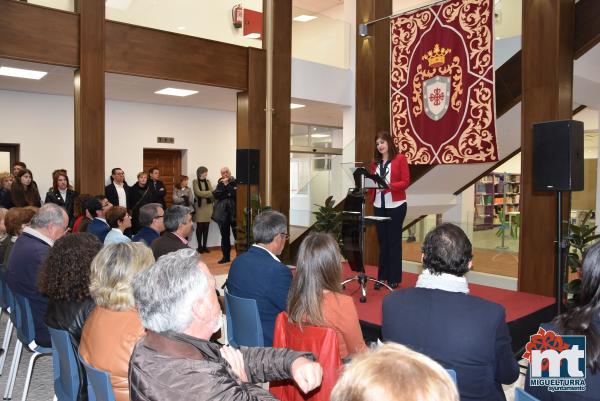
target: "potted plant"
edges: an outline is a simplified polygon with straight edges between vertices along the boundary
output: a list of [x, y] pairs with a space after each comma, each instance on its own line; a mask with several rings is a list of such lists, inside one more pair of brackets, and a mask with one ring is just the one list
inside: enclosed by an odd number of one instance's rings
[[569, 250], [567, 258], [567, 265], [570, 273], [578, 273], [577, 278], [568, 281], [569, 276], [566, 268], [563, 274], [563, 282], [565, 283], [563, 290], [567, 295], [567, 305], [571, 305], [576, 302], [581, 286], [581, 281], [580, 276], [584, 253], [590, 245], [600, 237], [600, 234], [596, 234], [597, 226], [588, 223], [593, 211], [589, 210], [584, 216], [580, 224], [571, 224], [568, 240]]
[[249, 231], [250, 237], [249, 239], [246, 238], [247, 234], [246, 230], [248, 218], [248, 213], [250, 214], [249, 219], [249, 224], [251, 228], [255, 218], [260, 212], [271, 209], [271, 207], [269, 206], [262, 207], [260, 195], [256, 194], [251, 196], [250, 207], [250, 211], [248, 211], [248, 207], [244, 208], [244, 217], [240, 226], [237, 227], [236, 251], [241, 252], [247, 251], [254, 241], [252, 235], [252, 230]]
[[329, 196], [325, 201], [325, 205], [316, 205], [319, 209], [312, 213], [316, 216], [316, 221], [313, 227], [314, 231], [319, 232], [327, 232], [332, 234], [342, 250], [342, 213], [334, 209], [335, 202], [333, 196]]

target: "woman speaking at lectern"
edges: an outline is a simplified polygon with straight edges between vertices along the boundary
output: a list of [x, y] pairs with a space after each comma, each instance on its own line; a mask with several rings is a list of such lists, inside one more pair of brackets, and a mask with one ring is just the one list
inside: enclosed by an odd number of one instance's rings
[[[391, 220], [377, 222], [377, 233], [379, 244], [379, 258], [378, 281], [386, 281], [390, 287], [397, 288], [402, 280], [402, 238], [403, 222], [407, 212], [406, 195], [405, 191], [410, 182], [409, 168], [406, 158], [398, 152], [389, 133], [383, 131], [376, 133], [375, 142], [374, 161], [371, 167], [371, 172], [377, 174], [383, 178], [390, 188], [373, 190], [373, 201], [375, 216], [390, 217]], [[380, 285], [376, 282], [375, 289], [379, 289]]]

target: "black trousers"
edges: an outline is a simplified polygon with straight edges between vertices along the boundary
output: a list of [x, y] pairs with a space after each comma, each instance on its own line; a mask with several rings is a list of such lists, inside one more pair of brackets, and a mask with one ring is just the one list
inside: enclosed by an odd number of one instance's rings
[[391, 220], [376, 223], [379, 246], [379, 259], [378, 280], [386, 281], [390, 284], [398, 283], [402, 282], [402, 236], [403, 224], [407, 211], [407, 202], [395, 208], [374, 208], [375, 216], [391, 217]]
[[197, 222], [196, 225], [196, 232], [198, 247], [198, 249], [205, 248], [207, 247], [207, 242], [210, 223], [211, 222]]
[[230, 259], [231, 246], [230, 237], [230, 230], [232, 230], [234, 238], [235, 239], [237, 235], [236, 230], [236, 221], [235, 220], [231, 221], [227, 221], [223, 223], [219, 224], [220, 231], [221, 237], [221, 247], [224, 259]]

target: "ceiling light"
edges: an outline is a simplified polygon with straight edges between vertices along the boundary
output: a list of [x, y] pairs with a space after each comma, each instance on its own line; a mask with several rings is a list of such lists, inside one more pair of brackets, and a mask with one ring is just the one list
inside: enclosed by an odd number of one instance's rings
[[297, 109], [305, 107], [305, 105], [301, 104], [291, 103], [290, 105], [290, 109]]
[[176, 29], [181, 30], [185, 30], [186, 27], [184, 26], [180, 26]]
[[316, 133], [318, 134], [311, 134], [311, 137], [314, 138], [327, 138], [331, 136], [328, 134], [320, 134]]
[[192, 95], [198, 93], [198, 91], [173, 88], [167, 88], [160, 90], [153, 93], [164, 95], [167, 95], [183, 97]]
[[248, 34], [243, 37], [250, 39], [259, 39], [261, 38], [261, 34], [259, 33], [250, 33]]
[[1, 66], [0, 67], [0, 75], [12, 77], [31, 79], [34, 79], [38, 80], [44, 77], [47, 73], [47, 72], [31, 70]]
[[300, 15], [294, 18], [293, 17], [293, 21], [302, 22], [308, 22], [313, 20], [317, 18], [316, 16], [306, 15]]

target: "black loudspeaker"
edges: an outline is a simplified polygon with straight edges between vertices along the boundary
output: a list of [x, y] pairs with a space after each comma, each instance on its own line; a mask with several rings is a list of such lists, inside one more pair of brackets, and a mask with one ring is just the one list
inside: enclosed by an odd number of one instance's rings
[[260, 162], [260, 151], [257, 149], [237, 149], [236, 160], [236, 177], [237, 183], [242, 184], [257, 185], [259, 184]]
[[533, 147], [533, 191], [582, 191], [584, 183], [583, 178], [584, 165], [583, 144], [583, 135], [584, 127], [582, 122], [573, 120], [563, 120], [538, 123], [533, 125], [534, 142]]

